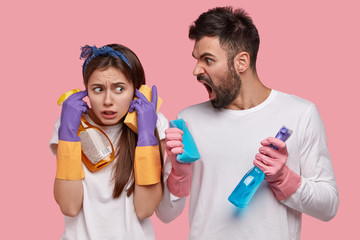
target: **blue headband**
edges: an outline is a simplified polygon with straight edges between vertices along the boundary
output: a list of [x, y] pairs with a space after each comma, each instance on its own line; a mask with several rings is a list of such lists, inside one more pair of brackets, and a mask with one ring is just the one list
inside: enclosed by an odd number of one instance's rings
[[83, 58], [87, 58], [84, 63], [83, 66], [83, 74], [84, 74], [86, 67], [91, 60], [96, 57], [101, 56], [111, 56], [116, 57], [121, 59], [132, 69], [130, 64], [128, 60], [123, 53], [120, 52], [115, 50], [110, 47], [106, 46], [99, 48], [98, 48], [95, 46], [92, 47], [87, 45], [83, 47], [81, 47], [81, 52], [80, 59]]

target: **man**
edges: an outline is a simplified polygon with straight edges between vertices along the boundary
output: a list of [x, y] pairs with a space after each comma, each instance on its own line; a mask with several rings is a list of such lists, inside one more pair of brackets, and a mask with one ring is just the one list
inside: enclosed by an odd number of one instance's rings
[[[183, 152], [181, 129], [167, 129], [166, 148], [168, 156], [165, 168], [166, 185], [163, 198], [157, 210], [158, 217], [165, 222], [171, 221], [182, 212], [191, 188], [189, 212], [190, 231], [188, 239], [242, 239], [261, 240], [300, 239], [301, 215], [304, 213], [324, 221], [332, 219], [336, 214], [338, 206], [338, 193], [331, 161], [327, 147], [325, 132], [322, 121], [315, 105], [306, 100], [268, 88], [261, 83], [256, 70], [256, 58], [260, 42], [257, 30], [248, 14], [240, 9], [234, 10], [230, 7], [212, 9], [202, 14], [190, 28], [189, 38], [195, 41], [193, 56], [197, 61], [194, 70], [194, 74], [199, 82], [204, 85], [209, 94], [210, 101], [191, 106], [181, 111], [178, 116], [186, 121], [198, 147], [201, 158], [192, 164], [183, 164], [176, 162], [176, 155]], [[229, 196], [246, 172], [253, 167], [253, 163], [265, 173], [265, 178], [246, 209], [238, 209], [227, 200]], [[286, 143], [273, 137], [283, 125], [294, 132]], [[269, 148], [270, 144], [275, 145], [278, 149]]]

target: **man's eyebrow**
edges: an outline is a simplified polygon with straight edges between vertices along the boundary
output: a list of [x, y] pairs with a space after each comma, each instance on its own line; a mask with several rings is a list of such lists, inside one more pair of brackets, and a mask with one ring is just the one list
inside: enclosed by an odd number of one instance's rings
[[[202, 54], [201, 54], [199, 58], [200, 59], [201, 59], [208, 56], [214, 57], [214, 55], [210, 53], [206, 52]], [[192, 55], [196, 60], [196, 56], [195, 58], [194, 53], [192, 53]]]

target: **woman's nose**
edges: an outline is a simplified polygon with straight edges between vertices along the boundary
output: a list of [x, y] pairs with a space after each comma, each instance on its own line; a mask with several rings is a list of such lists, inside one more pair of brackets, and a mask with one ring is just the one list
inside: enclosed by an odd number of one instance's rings
[[110, 91], [106, 91], [105, 95], [104, 104], [106, 106], [111, 106], [113, 103], [112, 92]]

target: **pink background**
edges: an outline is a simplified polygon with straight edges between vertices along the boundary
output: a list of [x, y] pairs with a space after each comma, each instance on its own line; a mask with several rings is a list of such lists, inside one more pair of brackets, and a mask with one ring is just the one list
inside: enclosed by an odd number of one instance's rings
[[[193, 44], [187, 37], [188, 26], [203, 12], [215, 6], [231, 5], [245, 8], [253, 18], [260, 34], [261, 42], [257, 65], [260, 78], [267, 86], [311, 100], [318, 106], [326, 128], [330, 153], [332, 157], [340, 195], [340, 204], [337, 216], [328, 223], [303, 215], [302, 239], [351, 239], [358, 234], [360, 209], [358, 177], [360, 168], [360, 159], [356, 152], [359, 133], [359, 42], [359, 5], [357, 0], [331, 1], [327, 0], [277, 1], [222, 1], [218, 0], [184, 1], [70, 1], [56, 1], [34, 0], [30, 1], [9, 1], [0, 5], [1, 49], [0, 53], [2, 90], [1, 95], [1, 153], [0, 182], [1, 186], [0, 209], [1, 226], [0, 239], [59, 239], [63, 229], [63, 218], [54, 200], [52, 190], [55, 171], [55, 157], [49, 152], [48, 143], [52, 135], [53, 126], [61, 110], [56, 104], [58, 97], [65, 91], [75, 88], [83, 88], [81, 76], [80, 46], [87, 44], [100, 46], [107, 43], [122, 43], [135, 51], [144, 65], [149, 85], [156, 84], [164, 102], [161, 110], [168, 119], [174, 119], [179, 111], [186, 106], [207, 100], [207, 93], [191, 74], [195, 63], [191, 55]], [[170, 224], [162, 224], [156, 217], [152, 217], [157, 239], [186, 239], [188, 231], [187, 208], [182, 215]]]

